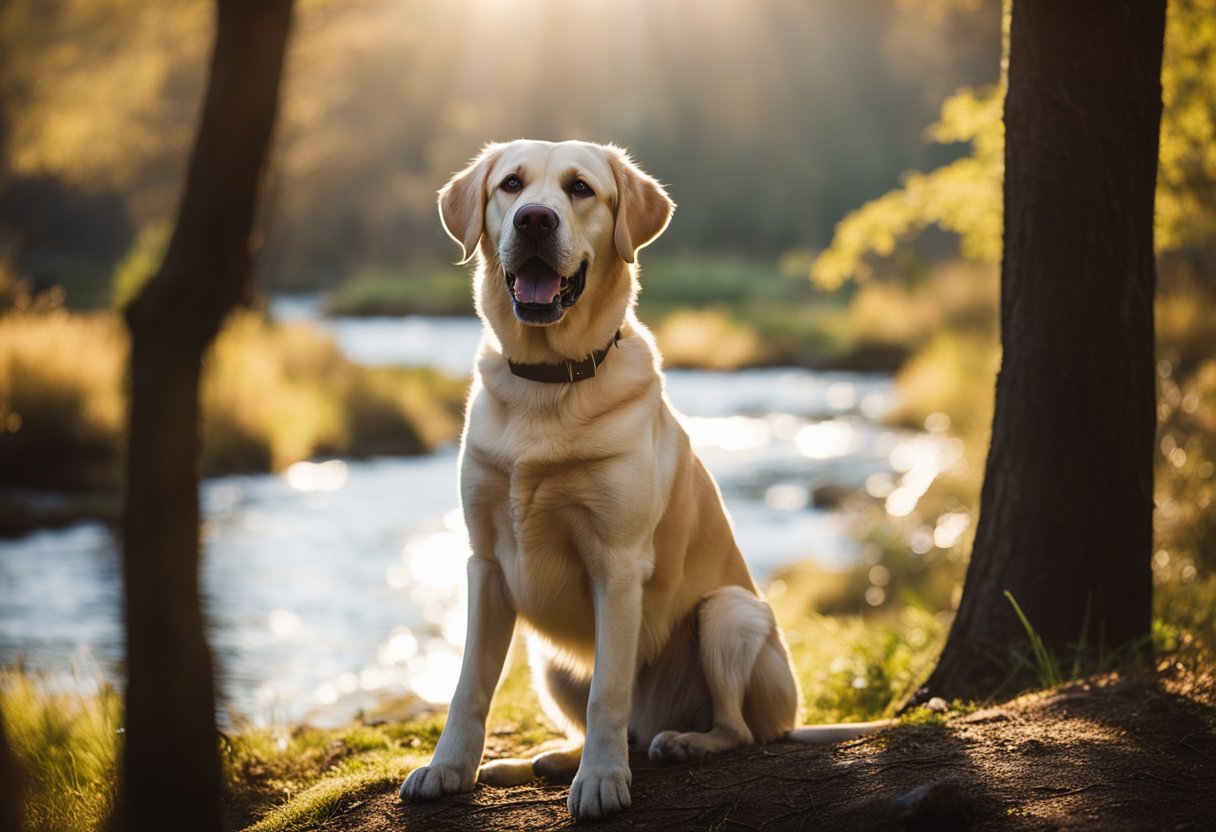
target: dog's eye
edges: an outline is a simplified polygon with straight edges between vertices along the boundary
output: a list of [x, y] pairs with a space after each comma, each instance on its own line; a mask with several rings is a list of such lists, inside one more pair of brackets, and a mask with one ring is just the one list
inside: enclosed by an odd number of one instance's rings
[[573, 196], [580, 197], [589, 197], [594, 195], [593, 191], [583, 180], [575, 180], [569, 187], [569, 191]]
[[523, 183], [517, 175], [512, 174], [505, 178], [499, 187], [506, 192], [513, 193], [520, 191], [523, 187]]

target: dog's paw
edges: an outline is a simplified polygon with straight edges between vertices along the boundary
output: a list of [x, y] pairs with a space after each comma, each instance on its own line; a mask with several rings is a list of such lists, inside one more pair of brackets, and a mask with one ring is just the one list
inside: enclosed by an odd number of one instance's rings
[[682, 733], [669, 730], [660, 733], [653, 738], [648, 751], [649, 759], [659, 764], [669, 765], [681, 763], [701, 758], [709, 752], [702, 742], [705, 735], [698, 733]]
[[477, 777], [478, 782], [487, 785], [497, 787], [505, 787], [521, 785], [529, 782], [537, 776], [534, 772], [534, 766], [532, 760], [516, 759], [500, 759], [484, 763], [479, 770]]
[[470, 791], [474, 788], [475, 771], [466, 771], [453, 765], [433, 764], [417, 768], [408, 775], [400, 789], [399, 796], [402, 801], [418, 801], [433, 800], [445, 795]]
[[568, 807], [571, 814], [576, 820], [592, 820], [605, 818], [618, 813], [631, 806], [630, 787], [630, 773], [627, 767], [623, 769], [611, 769], [599, 771], [585, 771], [580, 769], [573, 781], [568, 801]]

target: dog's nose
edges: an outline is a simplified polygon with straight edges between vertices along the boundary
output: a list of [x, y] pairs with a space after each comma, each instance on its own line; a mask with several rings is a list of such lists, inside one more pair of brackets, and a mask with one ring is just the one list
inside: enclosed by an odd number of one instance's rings
[[555, 211], [543, 205], [532, 203], [520, 207], [514, 217], [514, 225], [517, 231], [522, 235], [537, 241], [543, 240], [550, 236], [559, 224], [559, 217]]

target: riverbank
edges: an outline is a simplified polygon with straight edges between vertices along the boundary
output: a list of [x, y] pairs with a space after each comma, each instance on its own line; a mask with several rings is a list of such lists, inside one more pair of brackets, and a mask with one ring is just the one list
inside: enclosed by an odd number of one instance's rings
[[[315, 456], [363, 457], [423, 454], [457, 437], [468, 383], [428, 368], [364, 367], [344, 357], [335, 342], [305, 323], [277, 324], [250, 310], [231, 315], [205, 362], [202, 396], [200, 473], [204, 476], [280, 471]], [[117, 517], [126, 403], [125, 382], [128, 336], [117, 313], [76, 312], [55, 308], [5, 312], [0, 321], [0, 530], [0, 537], [87, 518], [111, 522]]]
[[[358, 460], [329, 458], [297, 463], [278, 474], [251, 474], [206, 478], [200, 489], [205, 550], [200, 587], [211, 624], [207, 635], [222, 673], [220, 684], [225, 713], [264, 724], [305, 719], [336, 725], [379, 696], [410, 691], [442, 703], [450, 695], [463, 637], [464, 560], [468, 552], [459, 512], [455, 446], [448, 445], [429, 455]], [[772, 586], [799, 614], [826, 609], [851, 614], [898, 600], [905, 584], [901, 575], [884, 576], [871, 552], [852, 539], [852, 517], [859, 506], [882, 507], [866, 490], [871, 479], [913, 493], [946, 464], [954, 450], [948, 437], [883, 425], [893, 397], [888, 377], [784, 369], [718, 373], [672, 370], [666, 386], [698, 453], [719, 484], [743, 552], [758, 581], [770, 582], [801, 561], [813, 560], [822, 576], [816, 598], [802, 597], [783, 581]], [[27, 667], [69, 677], [73, 658], [86, 648], [109, 678], [117, 680], [122, 654], [118, 537], [98, 524], [83, 523], [0, 542], [0, 663], [21, 658]], [[843, 581], [825, 576], [860, 562], [866, 570]], [[960, 528], [938, 535], [943, 547], [956, 544]], [[879, 597], [869, 573], [890, 592]], [[448, 327], [432, 319], [427, 325], [439, 334]]]
[[[868, 739], [830, 747], [785, 744], [732, 751], [692, 764], [657, 769], [642, 757], [633, 758], [633, 809], [603, 828], [701, 829], [735, 824], [758, 829], [846, 828], [1125, 829], [1158, 828], [1203, 829], [1216, 810], [1216, 677], [1213, 673], [1215, 581], [1188, 588], [1167, 587], [1158, 592], [1154, 669], [1102, 672], [1003, 703], [955, 703], [902, 716], [899, 726]], [[485, 788], [436, 803], [402, 806], [395, 795], [400, 781], [412, 768], [429, 760], [445, 717], [411, 697], [367, 709], [351, 724], [328, 730], [297, 723], [258, 729], [240, 725], [225, 731], [221, 747], [227, 785], [225, 829], [253, 832], [488, 828], [568, 828], [567, 786], [539, 784], [510, 789]], [[90, 832], [102, 828], [114, 799], [122, 707], [116, 691], [104, 685], [94, 694], [50, 694], [28, 675], [8, 673], [0, 677], [0, 703], [11, 744], [27, 776], [26, 809], [30, 827], [48, 832]], [[948, 620], [911, 607], [873, 620], [815, 615], [777, 603], [777, 614], [793, 650], [808, 723], [888, 717], [922, 677], [940, 648]], [[488, 757], [518, 756], [558, 736], [542, 715], [518, 644], [489, 716]], [[808, 589], [788, 575], [789, 595], [802, 597]]]
[[[666, 367], [726, 370], [778, 366], [796, 366], [812, 369], [893, 372], [945, 326], [995, 329], [996, 280], [989, 270], [960, 263], [943, 264], [919, 280], [868, 283], [831, 292], [820, 291], [807, 277], [810, 255], [796, 251], [774, 264], [727, 257], [645, 257], [637, 314], [655, 332]], [[332, 316], [397, 316], [413, 314], [460, 316], [473, 314], [468, 273], [464, 267], [420, 267], [409, 269], [364, 271], [325, 297], [324, 310]]]

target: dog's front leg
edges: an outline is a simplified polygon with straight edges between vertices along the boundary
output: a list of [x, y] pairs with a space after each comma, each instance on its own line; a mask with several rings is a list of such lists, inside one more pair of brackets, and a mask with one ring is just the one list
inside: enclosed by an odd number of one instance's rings
[[581, 763], [571, 788], [568, 803], [569, 810], [576, 819], [607, 817], [630, 806], [630, 778], [627, 735], [642, 613], [642, 585], [637, 576], [617, 573], [593, 577], [596, 639], [595, 658], [587, 712], [587, 730]]
[[402, 785], [399, 793], [402, 800], [433, 799], [448, 794], [472, 790], [484, 749], [486, 721], [491, 700], [502, 670], [512, 638], [517, 613], [510, 605], [505, 584], [499, 565], [493, 561], [473, 555], [468, 562], [469, 592], [467, 637], [460, 675], [444, 729], [430, 764], [413, 770]]

